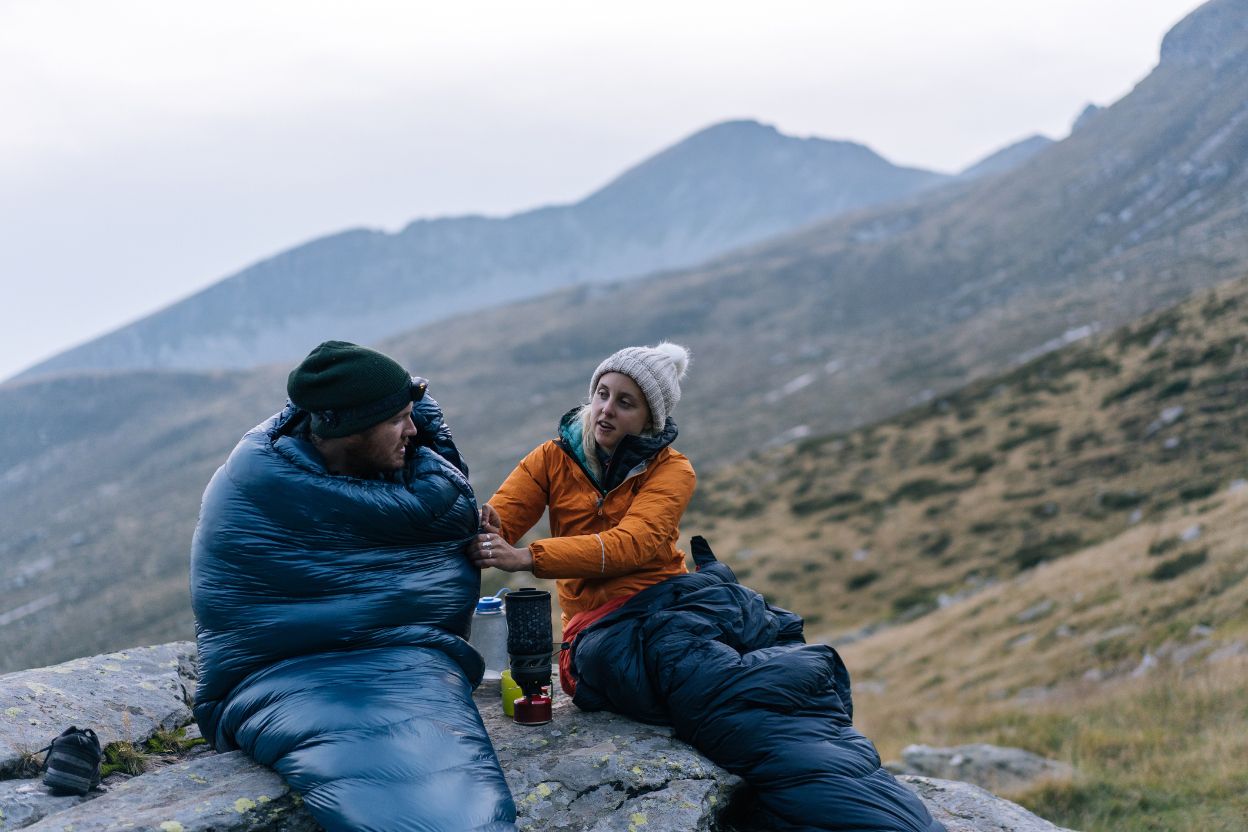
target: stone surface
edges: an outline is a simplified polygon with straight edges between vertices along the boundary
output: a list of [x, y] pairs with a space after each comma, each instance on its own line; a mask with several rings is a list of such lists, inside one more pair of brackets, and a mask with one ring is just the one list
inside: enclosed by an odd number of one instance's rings
[[973, 784], [923, 777], [902, 775], [898, 779], [917, 793], [927, 806], [935, 819], [945, 825], [947, 832], [1073, 832], [1042, 819], [1018, 805], [998, 797]]
[[72, 795], [62, 796], [53, 795], [44, 787], [38, 778], [0, 781], [0, 832], [27, 827], [44, 817], [70, 808], [90, 798]]
[[33, 752], [45, 747], [68, 726], [94, 729], [103, 745], [118, 741], [141, 743], [157, 731], [187, 724], [193, 719], [188, 703], [194, 691], [194, 645], [188, 642], [177, 642], [70, 661], [59, 665], [17, 672], [0, 677], [0, 779], [16, 775]]
[[985, 744], [973, 744], [944, 748], [921, 745], [911, 745], [902, 750], [902, 763], [889, 765], [895, 772], [971, 783], [993, 791], [1018, 792], [1046, 779], [1068, 779], [1075, 773], [1069, 765], [1044, 758], [1022, 749], [1002, 747]]
[[[637, 723], [614, 714], [581, 712], [557, 694], [552, 722], [544, 726], [522, 727], [503, 715], [497, 684], [480, 689], [475, 697], [518, 807], [518, 827], [527, 832], [572, 830], [594, 832], [693, 832], [723, 829], [720, 820], [742, 782], [670, 735], [670, 729]], [[0, 832], [22, 828], [36, 832], [98, 832], [121, 829], [161, 832], [304, 832], [318, 828], [298, 798], [275, 773], [252, 762], [239, 752], [213, 754], [199, 746], [184, 760], [118, 783], [111, 777], [107, 786], [84, 797], [54, 797], [35, 779], [0, 779]], [[72, 724], [94, 727], [107, 742], [122, 738], [138, 742], [156, 729], [183, 726], [191, 719], [184, 697], [195, 675], [192, 645], [180, 643], [81, 660], [54, 667], [0, 677], [5, 703], [20, 695], [24, 715], [52, 725]], [[902, 777], [950, 832], [1062, 832], [1018, 806], [971, 785], [919, 777]]]
[[57, 813], [25, 828], [33, 832], [100, 832], [119, 829], [148, 830], [152, 832], [234, 832], [238, 830], [271, 830], [275, 832], [309, 832], [318, 828], [295, 795], [277, 774], [250, 761], [240, 752], [204, 756], [134, 778], [89, 801]]
[[551, 724], [533, 727], [518, 725], [502, 713], [498, 688], [483, 686], [475, 696], [519, 811], [518, 826], [526, 830], [595, 830], [599, 832], [644, 827], [647, 832], [709, 830], [742, 781], [718, 767], [683, 742], [672, 738], [670, 729], [641, 724], [611, 713], [585, 713], [574, 707], [566, 696], [556, 695]]

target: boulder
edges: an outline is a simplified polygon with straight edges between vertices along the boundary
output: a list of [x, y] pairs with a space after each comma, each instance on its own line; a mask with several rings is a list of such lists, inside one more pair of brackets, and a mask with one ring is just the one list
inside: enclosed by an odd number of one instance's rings
[[1053, 779], [1067, 780], [1073, 776], [1074, 770], [1067, 764], [1044, 758], [1022, 749], [995, 746], [987, 744], [972, 744], [945, 748], [914, 744], [903, 749], [901, 763], [889, 763], [889, 768], [896, 773], [918, 775], [926, 777], [962, 781], [995, 791], [1013, 793], [1025, 790], [1043, 781]]
[[274, 832], [312, 832], [319, 829], [298, 798], [277, 774], [248, 760], [241, 752], [206, 755], [127, 780], [92, 800], [72, 806], [25, 828], [32, 832], [109, 832], [120, 829], [147, 830], [154, 832], [241, 832], [245, 830], [270, 830]]
[[28, 827], [46, 816], [63, 811], [90, 799], [90, 796], [78, 796], [70, 795], [60, 796], [51, 794], [38, 779], [13, 779], [0, 781], [0, 832]]
[[159, 729], [172, 729], [192, 722], [190, 705], [195, 682], [195, 645], [189, 642], [178, 642], [78, 659], [55, 666], [0, 675], [0, 779], [18, 775], [32, 753], [46, 746], [69, 725], [95, 730], [103, 746], [117, 741], [143, 743]]
[[[9, 763], [0, 779], [0, 830], [100, 832], [122, 828], [155, 832], [303, 832], [318, 829], [299, 799], [275, 773], [252, 762], [239, 752], [218, 754], [203, 751], [129, 779], [114, 774], [102, 788], [82, 798], [51, 796], [36, 778], [20, 777], [22, 758], [70, 724], [94, 728], [105, 742], [141, 742], [157, 730], [190, 724], [188, 701], [195, 674], [193, 645], [181, 643], [118, 653], [0, 677], [3, 702], [20, 701], [25, 723], [15, 716], [0, 724], [0, 745]], [[475, 697], [518, 808], [518, 826], [523, 830], [614, 832], [678, 832], [725, 829], [724, 812], [741, 791], [742, 782], [672, 736], [670, 729], [637, 723], [614, 714], [581, 712], [562, 696], [556, 698], [550, 724], [522, 727], [503, 715], [497, 685], [479, 689]], [[903, 777], [951, 832], [1054, 832], [1058, 829], [1016, 805], [970, 785], [918, 777]], [[29, 720], [37, 719], [38, 746], [29, 746]], [[111, 679], [113, 690], [99, 683]]]
[[1063, 827], [1059, 827], [1037, 816], [1020, 806], [996, 796], [973, 784], [902, 774], [898, 779], [917, 793], [924, 802], [935, 819], [945, 825], [947, 832], [1073, 832]]

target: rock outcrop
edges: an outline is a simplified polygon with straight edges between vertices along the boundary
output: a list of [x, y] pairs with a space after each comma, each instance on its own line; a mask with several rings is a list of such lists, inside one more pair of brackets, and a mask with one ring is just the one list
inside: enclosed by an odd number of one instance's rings
[[[140, 775], [109, 774], [102, 788], [84, 797], [51, 796], [31, 769], [38, 750], [70, 724], [95, 729], [104, 744], [129, 743], [138, 747], [159, 732], [191, 725], [189, 704], [196, 674], [193, 644], [183, 642], [116, 653], [0, 676], [0, 830], [99, 832], [120, 829], [184, 832], [299, 831], [318, 829], [298, 798], [275, 773], [251, 762], [239, 752], [215, 754], [201, 745], [180, 760], [154, 759], [152, 769]], [[565, 698], [557, 699], [551, 724], [524, 728], [502, 715], [497, 688], [484, 687], [475, 695], [519, 810], [518, 826], [526, 830], [683, 832], [727, 829], [724, 815], [743, 783], [658, 727], [639, 724], [613, 714], [580, 712]], [[971, 785], [919, 777], [901, 777], [952, 832], [1062, 832], [1022, 808]]]
[[1165, 35], [1161, 46], [1160, 55], [1163, 63], [1179, 63], [1216, 69], [1228, 62], [1239, 58], [1248, 48], [1248, 3], [1243, 0], [1209, 0], [1178, 23]]
[[985, 744], [972, 744], [953, 747], [941, 748], [914, 744], [903, 749], [901, 763], [890, 763], [889, 768], [895, 773], [962, 781], [991, 790], [1009, 793], [1018, 792], [1048, 780], [1069, 780], [1074, 774], [1072, 767], [1064, 763], [1048, 759], [1022, 749], [1003, 747]]

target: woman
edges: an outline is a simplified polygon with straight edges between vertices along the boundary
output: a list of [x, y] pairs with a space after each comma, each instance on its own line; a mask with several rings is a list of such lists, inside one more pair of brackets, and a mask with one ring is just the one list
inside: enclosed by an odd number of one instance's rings
[[[559, 438], [543, 443], [520, 462], [481, 512], [485, 531], [470, 546], [470, 560], [480, 568], [493, 567], [511, 572], [530, 571], [539, 578], [556, 578], [565, 638], [569, 641], [572, 619], [580, 614], [580, 625], [609, 603], [619, 603], [648, 586], [686, 572], [685, 554], [676, 547], [680, 520], [695, 487], [695, 473], [687, 458], [670, 447], [678, 432], [670, 413], [681, 398], [680, 382], [690, 361], [687, 349], [674, 343], [661, 343], [654, 347], [632, 347], [620, 350], [601, 363], [591, 377], [589, 404], [570, 410], [560, 421]], [[521, 548], [514, 545], [550, 508], [551, 537]]]
[[[692, 548], [698, 571], [689, 575], [676, 545], [679, 522], [694, 489], [695, 476], [687, 459], [670, 448], [677, 429], [669, 414], [680, 397], [679, 383], [689, 362], [686, 349], [673, 344], [622, 349], [598, 366], [591, 379], [589, 404], [564, 416], [557, 439], [543, 444], [521, 462], [482, 511], [484, 530], [469, 546], [473, 564], [557, 579], [564, 624], [559, 679], [578, 707], [587, 710], [611, 710], [642, 721], [662, 724], [752, 786], [751, 828], [840, 832], [945, 832], [916, 797], [883, 769], [874, 745], [853, 727], [849, 674], [833, 647], [805, 644], [800, 616], [768, 605], [762, 596], [740, 585], [729, 567], [716, 561], [705, 541], [695, 536]], [[549, 506], [552, 536], [523, 548], [513, 546]]]

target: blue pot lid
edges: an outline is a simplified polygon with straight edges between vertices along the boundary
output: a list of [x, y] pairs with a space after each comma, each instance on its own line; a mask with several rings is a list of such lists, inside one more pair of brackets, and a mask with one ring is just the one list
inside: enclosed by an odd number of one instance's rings
[[476, 612], [481, 613], [501, 613], [503, 608], [503, 600], [496, 597], [488, 596], [479, 598], [476, 608]]

